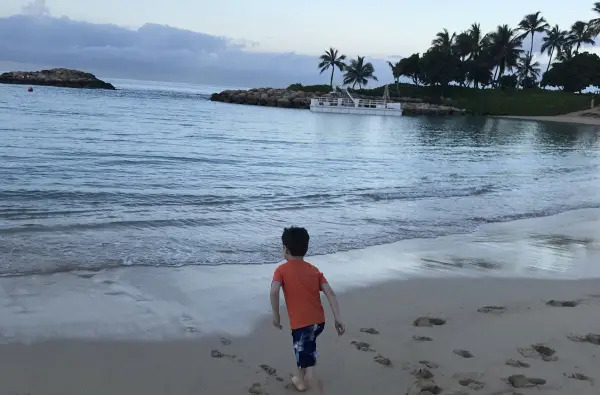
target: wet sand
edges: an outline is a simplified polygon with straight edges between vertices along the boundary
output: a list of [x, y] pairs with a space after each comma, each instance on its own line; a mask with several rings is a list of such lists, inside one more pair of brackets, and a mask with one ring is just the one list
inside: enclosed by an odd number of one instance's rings
[[[600, 280], [547, 280], [452, 278], [397, 281], [355, 290], [340, 295], [342, 313], [349, 330], [343, 337], [337, 337], [330, 322], [319, 341], [319, 368], [327, 394], [427, 394], [440, 392], [444, 394], [594, 394], [598, 393], [600, 346], [593, 335], [600, 331]], [[131, 341], [52, 341], [40, 343], [0, 345], [0, 394], [86, 394], [90, 395], [121, 394], [293, 394], [287, 375], [295, 369], [289, 332], [276, 330], [265, 317], [249, 336], [237, 337], [215, 335], [194, 340], [141, 342]]]
[[566, 114], [557, 116], [502, 116], [499, 118], [515, 119], [520, 120], [541, 121], [565, 123], [592, 125], [600, 126], [600, 108], [596, 107], [595, 108]]

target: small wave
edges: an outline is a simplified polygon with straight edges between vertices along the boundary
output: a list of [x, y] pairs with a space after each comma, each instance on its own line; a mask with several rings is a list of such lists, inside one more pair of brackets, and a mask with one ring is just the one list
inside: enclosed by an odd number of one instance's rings
[[386, 192], [366, 193], [359, 195], [359, 197], [375, 201], [390, 200], [411, 200], [431, 198], [441, 198], [462, 197], [483, 195], [494, 192], [498, 189], [492, 185], [488, 185], [480, 187], [472, 187], [463, 189], [445, 190], [434, 190], [420, 191], [408, 187], [406, 191], [390, 192]]
[[583, 209], [600, 208], [600, 204], [591, 204], [587, 205], [583, 205], [571, 207], [558, 207], [550, 209], [529, 211], [529, 212], [510, 214], [486, 218], [484, 217], [475, 217], [467, 218], [470, 222], [486, 224], [507, 222], [524, 219], [547, 217], [570, 211], [574, 211]]

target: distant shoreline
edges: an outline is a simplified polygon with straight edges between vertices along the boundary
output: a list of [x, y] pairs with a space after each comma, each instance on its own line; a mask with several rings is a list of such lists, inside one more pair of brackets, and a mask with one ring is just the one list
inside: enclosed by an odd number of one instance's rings
[[512, 116], [508, 115], [504, 116], [495, 116], [495, 118], [507, 119], [545, 122], [566, 123], [585, 125], [600, 126], [600, 118], [587, 117], [579, 115], [575, 115], [573, 114], [569, 114], [554, 116]]

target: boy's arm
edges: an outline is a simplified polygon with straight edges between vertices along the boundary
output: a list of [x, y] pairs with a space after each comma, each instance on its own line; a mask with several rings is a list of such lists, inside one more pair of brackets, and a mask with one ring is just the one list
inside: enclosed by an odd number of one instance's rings
[[273, 316], [273, 325], [277, 328], [281, 330], [282, 328], [280, 321], [280, 314], [279, 310], [280, 306], [280, 295], [281, 283], [277, 281], [273, 281], [271, 285], [270, 298]]
[[345, 333], [345, 327], [341, 320], [340, 312], [339, 310], [339, 306], [336, 295], [331, 287], [328, 283], [324, 283], [321, 285], [321, 289], [326, 296], [333, 312], [335, 323], [335, 327], [337, 331], [340, 336]]

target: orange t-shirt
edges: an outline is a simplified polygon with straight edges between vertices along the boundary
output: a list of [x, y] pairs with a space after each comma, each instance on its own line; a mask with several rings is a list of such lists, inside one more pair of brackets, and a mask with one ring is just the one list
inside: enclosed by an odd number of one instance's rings
[[296, 329], [325, 322], [325, 316], [320, 297], [321, 286], [327, 282], [324, 276], [316, 267], [305, 261], [288, 261], [277, 268], [274, 273], [273, 280], [278, 282], [282, 285], [290, 322], [291, 329]]

